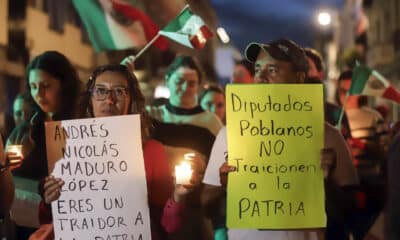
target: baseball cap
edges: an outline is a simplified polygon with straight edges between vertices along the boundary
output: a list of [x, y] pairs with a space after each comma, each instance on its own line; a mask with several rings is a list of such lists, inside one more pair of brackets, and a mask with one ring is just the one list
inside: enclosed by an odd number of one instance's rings
[[302, 48], [294, 42], [290, 40], [286, 39], [280, 39], [264, 44], [255, 42], [251, 43], [246, 47], [245, 52], [245, 56], [247, 60], [254, 63], [256, 60], [261, 49], [267, 52], [275, 59], [292, 63], [297, 71], [299, 71], [307, 73], [308, 69], [308, 64], [306, 56]]

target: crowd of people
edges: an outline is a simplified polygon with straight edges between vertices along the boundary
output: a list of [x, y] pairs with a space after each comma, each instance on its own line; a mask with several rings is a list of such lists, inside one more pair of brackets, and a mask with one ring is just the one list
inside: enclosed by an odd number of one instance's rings
[[[345, 97], [353, 80], [351, 69], [344, 71], [338, 79], [337, 94], [337, 104], [325, 101], [324, 143], [320, 155], [320, 164], [324, 174], [327, 226], [321, 230], [298, 230], [228, 229], [226, 225], [226, 188], [228, 175], [236, 168], [227, 164], [228, 156], [225, 109], [225, 95], [223, 86], [212, 85], [202, 90], [203, 71], [194, 57], [178, 55], [166, 70], [165, 83], [171, 94], [167, 103], [160, 106], [151, 106], [146, 104], [137, 79], [133, 72], [134, 62], [129, 60], [122, 64], [112, 64], [96, 67], [84, 88], [70, 60], [59, 52], [47, 51], [35, 57], [27, 67], [25, 80], [28, 92], [20, 95], [15, 99], [14, 108], [15, 128], [7, 139], [4, 152], [0, 152], [0, 217], [4, 222], [14, 221], [12, 239], [53, 239], [51, 203], [59, 198], [64, 181], [48, 174], [44, 122], [92, 117], [91, 118], [132, 114], [140, 114], [141, 131], [151, 223], [151, 239], [215, 239], [288, 240], [293, 239], [364, 240], [386, 205], [386, 239], [400, 239], [400, 221], [397, 204], [400, 193], [397, 174], [400, 136], [384, 120], [380, 113], [372, 108], [365, 96]], [[236, 62], [232, 76], [232, 84], [280, 83], [301, 84], [324, 84], [324, 62], [316, 50], [302, 47], [290, 40], [279, 39], [268, 43], [252, 43], [247, 46], [243, 60]], [[180, 157], [188, 153], [195, 153], [191, 161], [193, 173], [189, 184], [175, 184], [173, 169]], [[38, 187], [27, 201], [14, 195], [23, 181]], [[6, 150], [10, 145], [23, 145], [21, 157]], [[345, 106], [344, 117], [340, 117], [343, 105]]]

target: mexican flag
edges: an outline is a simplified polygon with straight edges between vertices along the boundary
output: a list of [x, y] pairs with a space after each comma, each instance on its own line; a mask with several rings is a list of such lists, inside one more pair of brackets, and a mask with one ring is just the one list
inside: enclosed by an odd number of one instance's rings
[[177, 42], [190, 48], [200, 49], [204, 47], [207, 41], [207, 39], [212, 38], [213, 34], [200, 17], [192, 13], [188, 5], [187, 4], [180, 14], [159, 32], [159, 34]]
[[386, 79], [378, 72], [367, 67], [368, 66], [359, 65], [354, 68], [352, 76], [352, 82], [351, 86], [349, 90], [349, 95], [363, 95], [379, 97], [385, 98], [396, 102], [400, 104], [400, 92], [390, 84], [390, 82]]
[[[159, 30], [156, 24], [145, 14], [131, 5], [120, 0], [72, 0], [74, 6], [80, 16], [88, 34], [93, 47], [97, 52], [111, 50], [127, 49], [137, 47], [143, 47], [151, 39], [156, 36]], [[158, 38], [154, 45], [162, 50], [168, 49], [168, 43], [165, 38]]]

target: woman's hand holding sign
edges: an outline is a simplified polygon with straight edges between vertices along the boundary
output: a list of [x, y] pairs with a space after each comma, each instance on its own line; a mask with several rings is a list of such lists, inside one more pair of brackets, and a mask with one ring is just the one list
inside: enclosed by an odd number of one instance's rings
[[64, 184], [64, 182], [63, 180], [59, 178], [55, 178], [54, 176], [49, 176], [45, 178], [44, 189], [44, 199], [46, 204], [51, 204], [51, 203], [59, 198], [61, 193], [61, 189]]

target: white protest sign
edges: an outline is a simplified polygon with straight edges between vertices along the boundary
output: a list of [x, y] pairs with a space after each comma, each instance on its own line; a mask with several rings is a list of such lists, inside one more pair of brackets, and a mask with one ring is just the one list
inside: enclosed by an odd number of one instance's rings
[[126, 115], [121, 116], [63, 121], [46, 122], [46, 142], [49, 172], [56, 177], [63, 179], [65, 183], [62, 189], [60, 198], [52, 203], [53, 219], [55, 239], [92, 240], [129, 239], [130, 240], [151, 239], [150, 224], [144, 162], [143, 158], [139, 115]]

